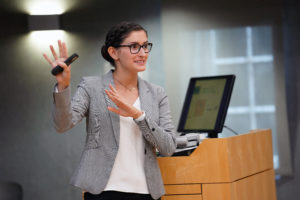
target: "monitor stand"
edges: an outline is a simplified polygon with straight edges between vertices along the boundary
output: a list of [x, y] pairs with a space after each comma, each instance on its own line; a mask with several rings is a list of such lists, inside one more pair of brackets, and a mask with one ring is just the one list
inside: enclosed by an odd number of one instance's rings
[[207, 138], [218, 138], [218, 133], [214, 133], [216, 132], [212, 133], [207, 133]]

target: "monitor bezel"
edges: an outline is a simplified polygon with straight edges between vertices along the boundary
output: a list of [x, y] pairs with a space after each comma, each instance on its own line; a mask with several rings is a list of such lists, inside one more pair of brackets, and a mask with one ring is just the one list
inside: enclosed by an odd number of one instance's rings
[[[230, 101], [236, 75], [230, 74], [228, 75], [211, 76], [201, 77], [193, 77], [190, 79], [186, 95], [181, 114], [179, 122], [177, 131], [180, 133], [202, 133], [217, 134], [222, 132], [227, 113], [228, 108]], [[223, 93], [221, 100], [221, 104], [219, 110], [216, 121], [215, 126], [213, 129], [184, 129], [185, 123], [186, 123], [186, 119], [191, 101], [192, 96], [196, 80], [210, 80], [212, 79], [226, 79], [225, 87]]]

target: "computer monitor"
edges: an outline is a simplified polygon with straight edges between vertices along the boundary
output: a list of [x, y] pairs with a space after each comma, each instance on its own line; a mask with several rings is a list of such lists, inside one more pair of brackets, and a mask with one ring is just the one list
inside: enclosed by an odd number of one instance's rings
[[185, 134], [186, 133], [208, 133], [208, 137], [214, 138], [218, 137], [218, 133], [222, 132], [232, 92], [235, 79], [235, 75], [224, 75], [220, 76], [201, 77], [191, 78], [189, 84], [184, 103], [178, 127], [178, 132]]

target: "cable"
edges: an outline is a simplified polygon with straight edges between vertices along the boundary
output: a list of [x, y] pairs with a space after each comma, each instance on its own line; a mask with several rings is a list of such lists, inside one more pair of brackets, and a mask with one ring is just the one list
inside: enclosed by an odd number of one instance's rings
[[226, 128], [232, 132], [236, 135], [239, 135], [237, 132], [225, 125], [222, 126], [225, 128]]

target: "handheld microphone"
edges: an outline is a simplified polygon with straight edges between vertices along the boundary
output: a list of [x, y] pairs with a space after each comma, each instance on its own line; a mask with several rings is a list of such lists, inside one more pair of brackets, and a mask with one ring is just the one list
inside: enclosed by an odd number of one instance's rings
[[[74, 54], [67, 58], [64, 62], [67, 66], [68, 66], [79, 57], [79, 55], [75, 53]], [[58, 65], [52, 69], [51, 72], [54, 76], [58, 74], [63, 72], [64, 69], [60, 66]]]

